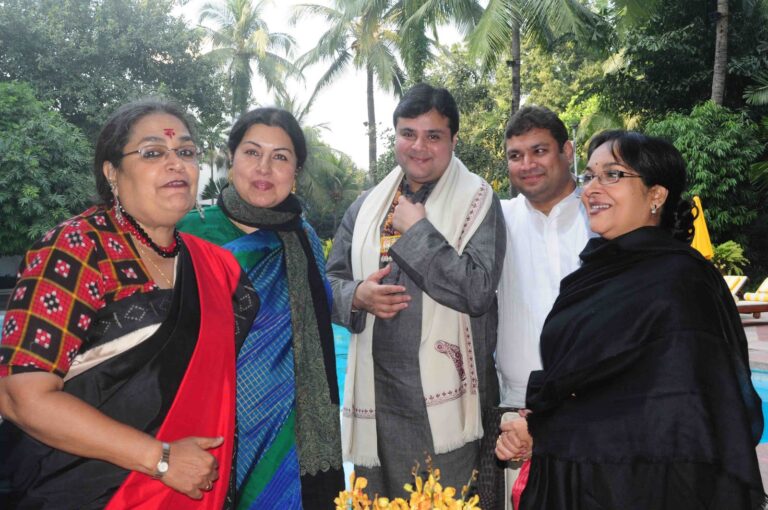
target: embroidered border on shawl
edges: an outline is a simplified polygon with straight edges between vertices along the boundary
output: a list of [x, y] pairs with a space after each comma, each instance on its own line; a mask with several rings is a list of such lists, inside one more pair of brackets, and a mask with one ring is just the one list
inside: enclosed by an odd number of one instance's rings
[[375, 419], [375, 409], [362, 409], [354, 407], [351, 409], [348, 407], [343, 407], [342, 413], [346, 417], [353, 418], [351, 417], [362, 419]]
[[470, 390], [472, 394], [478, 393], [479, 385], [474, 356], [474, 349], [471, 331], [471, 326], [466, 315], [467, 314], [461, 314], [459, 318], [463, 340], [464, 341], [468, 359], [468, 365], [470, 373]]
[[481, 206], [488, 197], [489, 185], [484, 181], [483, 181], [480, 188], [475, 195], [472, 201], [469, 212], [463, 223], [461, 232], [456, 243], [456, 246], [460, 246], [467, 231], [469, 226], [473, 224], [481, 208]]
[[438, 405], [461, 398], [466, 393], [468, 384], [465, 380], [460, 387], [443, 391], [438, 394], [425, 396], [425, 404], [429, 407]]

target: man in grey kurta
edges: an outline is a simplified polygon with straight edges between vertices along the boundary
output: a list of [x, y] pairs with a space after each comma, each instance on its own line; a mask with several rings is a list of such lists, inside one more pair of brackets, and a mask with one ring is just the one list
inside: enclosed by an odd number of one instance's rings
[[441, 484], [461, 488], [469, 479], [478, 462], [479, 440], [474, 440], [446, 453], [435, 454], [420, 373], [419, 350], [422, 337], [422, 291], [440, 304], [470, 316], [481, 410], [498, 405], [499, 392], [493, 359], [496, 341], [497, 314], [495, 293], [504, 257], [506, 231], [499, 201], [494, 195], [490, 208], [460, 255], [426, 217], [424, 205], [450, 163], [458, 129], [458, 109], [447, 90], [418, 85], [406, 94], [393, 115], [396, 132], [395, 155], [405, 174], [401, 187], [402, 197], [394, 208], [393, 223], [400, 236], [389, 249], [390, 262], [379, 271], [361, 280], [352, 279], [351, 247], [358, 214], [370, 191], [359, 198], [348, 209], [336, 234], [327, 265], [327, 273], [333, 289], [333, 320], [358, 334], [365, 328], [368, 312], [375, 316], [372, 343], [377, 443], [380, 467], [370, 468], [355, 466], [356, 473], [369, 479], [369, 495], [378, 494], [392, 498], [404, 495], [403, 485], [412, 481], [411, 470], [417, 461], [424, 467], [425, 455], [431, 455], [433, 466], [441, 469]]

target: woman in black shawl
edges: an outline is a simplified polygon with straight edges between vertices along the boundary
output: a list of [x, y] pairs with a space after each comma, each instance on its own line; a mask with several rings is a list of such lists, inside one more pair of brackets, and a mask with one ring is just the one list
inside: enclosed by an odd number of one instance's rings
[[[685, 187], [685, 164], [678, 151], [668, 142], [631, 132], [615, 131], [599, 134], [590, 144], [582, 200], [589, 214], [591, 229], [602, 237], [590, 240], [580, 256], [584, 265], [562, 281], [560, 294], [545, 324], [541, 339], [543, 370], [532, 373], [528, 385], [526, 422], [534, 443], [528, 482], [519, 505], [521, 509], [762, 509], [766, 502], [755, 451], [763, 426], [760, 401], [751, 384], [746, 339], [733, 299], [716, 269], [688, 245], [693, 233], [692, 205], [680, 196]], [[512, 430], [502, 435], [497, 452], [511, 451], [511, 437], [517, 434]]]

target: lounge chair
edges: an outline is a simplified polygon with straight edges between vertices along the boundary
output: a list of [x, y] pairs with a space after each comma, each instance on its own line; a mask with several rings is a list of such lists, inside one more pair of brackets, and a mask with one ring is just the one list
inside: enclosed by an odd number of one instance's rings
[[760, 318], [762, 312], [768, 312], [768, 277], [761, 284], [755, 292], [747, 293], [744, 294], [744, 299], [736, 302], [739, 313], [752, 314], [754, 318]]
[[724, 275], [724, 278], [732, 294], [736, 300], [738, 300], [742, 289], [748, 280], [748, 276], [738, 275]]

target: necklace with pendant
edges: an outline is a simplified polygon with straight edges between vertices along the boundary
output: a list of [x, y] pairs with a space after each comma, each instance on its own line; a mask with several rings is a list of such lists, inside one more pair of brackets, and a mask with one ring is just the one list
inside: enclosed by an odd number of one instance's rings
[[[144, 252], [145, 248], [142, 247], [142, 243], [137, 243], [136, 245], [142, 253], [141, 252], [142, 260], [148, 261], [152, 265], [168, 284], [169, 288], [173, 288], [173, 285], [175, 277], [175, 271], [172, 275], [172, 278], [169, 278], [151, 258], [147, 252]], [[148, 255], [144, 257], [143, 255]]]

